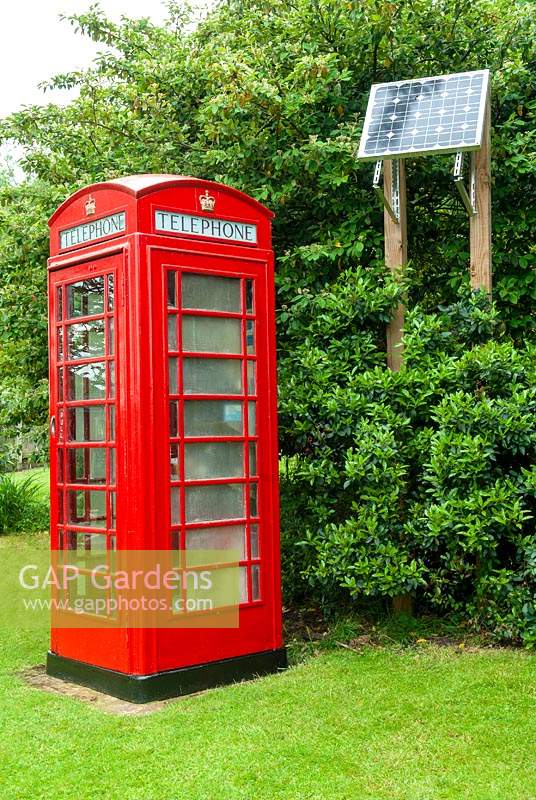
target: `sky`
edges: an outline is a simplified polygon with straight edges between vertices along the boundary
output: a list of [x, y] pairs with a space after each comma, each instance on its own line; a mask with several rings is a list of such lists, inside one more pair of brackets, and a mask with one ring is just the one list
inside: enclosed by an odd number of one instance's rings
[[[68, 101], [69, 96], [66, 92], [44, 93], [38, 89], [38, 84], [57, 73], [66, 72], [87, 66], [101, 47], [76, 33], [68, 21], [59, 21], [59, 15], [83, 12], [89, 8], [92, 0], [3, 0], [0, 4], [0, 118], [26, 105], [35, 103]], [[149, 17], [156, 23], [162, 23], [166, 16], [166, 7], [158, 0], [101, 0], [100, 4], [110, 18], [117, 22], [122, 14], [131, 17]]]

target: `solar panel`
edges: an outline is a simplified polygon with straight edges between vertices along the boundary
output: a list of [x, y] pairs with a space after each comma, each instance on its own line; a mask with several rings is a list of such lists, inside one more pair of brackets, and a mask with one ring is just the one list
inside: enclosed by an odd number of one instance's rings
[[372, 85], [359, 149], [358, 158], [368, 160], [435, 153], [448, 153], [478, 149], [481, 143], [484, 115], [488, 88], [489, 70], [469, 72]]

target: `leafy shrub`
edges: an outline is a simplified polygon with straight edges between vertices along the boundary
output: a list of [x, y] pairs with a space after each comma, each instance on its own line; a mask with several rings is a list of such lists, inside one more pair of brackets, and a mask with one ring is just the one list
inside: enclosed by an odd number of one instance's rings
[[[533, 539], [536, 510], [536, 428], [535, 347], [518, 348], [504, 335], [496, 309], [482, 293], [461, 292], [457, 301], [432, 313], [417, 307], [408, 314], [405, 338], [406, 366], [396, 375], [377, 363], [384, 360], [383, 341], [371, 332], [383, 328], [383, 308], [366, 320], [359, 296], [359, 269], [340, 278], [355, 291], [329, 290], [338, 304], [312, 298], [305, 302], [303, 293], [287, 306], [296, 340], [288, 376], [282, 364], [281, 417], [283, 447], [296, 447], [283, 493], [283, 527], [290, 518], [294, 547], [284, 539], [291, 570], [327, 605], [359, 597], [390, 597], [411, 591], [423, 605], [469, 618], [475, 626], [485, 626], [503, 640], [536, 643], [536, 546]], [[334, 342], [330, 331], [352, 312], [354, 325], [361, 315], [362, 332], [355, 335], [352, 325]], [[309, 315], [323, 306], [324, 324], [313, 326]], [[364, 358], [355, 345], [368, 338], [372, 345]], [[392, 303], [394, 295], [377, 283], [376, 294], [386, 291]]]
[[37, 482], [31, 477], [21, 480], [15, 480], [11, 475], [0, 475], [0, 534], [13, 533], [22, 531], [31, 532], [47, 529], [48, 525], [48, 505], [40, 495], [41, 488]]

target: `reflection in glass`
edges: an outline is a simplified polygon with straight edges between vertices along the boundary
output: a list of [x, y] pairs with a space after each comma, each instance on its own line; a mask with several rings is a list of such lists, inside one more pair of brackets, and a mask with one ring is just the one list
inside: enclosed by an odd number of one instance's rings
[[169, 432], [171, 437], [175, 437], [178, 436], [178, 420], [179, 412], [178, 414], [179, 402], [177, 401], [171, 401], [169, 404], [170, 428]]
[[253, 320], [246, 320], [246, 338], [247, 354], [255, 354], [255, 324]]
[[99, 484], [106, 484], [106, 449], [99, 447], [93, 448], [69, 448], [67, 452], [67, 465], [68, 483]]
[[57, 495], [57, 505], [58, 513], [57, 511], [58, 520], [58, 524], [64, 524], [64, 508], [63, 506], [64, 494], [62, 490], [58, 488]]
[[167, 306], [171, 308], [177, 308], [176, 291], [176, 277], [177, 273], [171, 270], [167, 272]]
[[68, 353], [70, 359], [92, 358], [104, 355], [104, 319], [83, 323], [78, 323], [68, 326]]
[[241, 323], [240, 319], [185, 315], [182, 320], [183, 351], [190, 352], [196, 352], [241, 354], [242, 350]]
[[67, 492], [68, 498], [68, 523], [82, 526], [102, 528], [106, 527], [106, 491], [81, 490], [71, 490]]
[[57, 385], [58, 391], [58, 399], [59, 401], [63, 401], [64, 392], [63, 391], [63, 368], [59, 368], [58, 371], [58, 381]]
[[173, 314], [169, 314], [167, 323], [168, 327], [168, 351], [178, 351], [177, 328], [177, 315]]
[[192, 486], [185, 488], [186, 510], [186, 522], [222, 520], [229, 519], [238, 519], [244, 517], [244, 486], [240, 484], [230, 484], [226, 485]]
[[257, 447], [255, 443], [249, 443], [249, 474], [252, 476], [257, 476]]
[[178, 358], [174, 357], [170, 357], [168, 360], [169, 382], [169, 394], [178, 394]]
[[250, 486], [250, 517], [258, 517], [257, 489], [257, 484], [253, 483]]
[[93, 406], [81, 406], [68, 409], [68, 438], [72, 441], [105, 441], [105, 410], [104, 406], [98, 405]]
[[115, 529], [116, 527], [116, 492], [109, 492], [110, 500], [110, 523], [109, 527]]
[[110, 474], [109, 481], [111, 485], [115, 484], [116, 480], [116, 453], [115, 448], [109, 448], [110, 466]]
[[177, 487], [171, 487], [170, 492], [170, 500], [171, 522], [172, 525], [179, 525], [181, 521], [180, 516], [180, 489]]
[[212, 442], [208, 443], [194, 443], [185, 445], [185, 480], [195, 480], [207, 478], [232, 477], [240, 477], [244, 475], [243, 454], [243, 443], [219, 442]]
[[105, 365], [102, 361], [78, 366], [71, 366], [67, 368], [68, 386], [68, 396], [70, 400], [76, 400], [99, 399], [105, 397]]
[[248, 404], [248, 432], [250, 436], [256, 435], [256, 402], [250, 401]]
[[253, 565], [251, 568], [251, 597], [252, 601], [260, 600], [261, 595], [260, 590], [260, 567], [257, 565]]
[[104, 276], [100, 276], [75, 283], [67, 286], [67, 292], [68, 314], [69, 318], [83, 316], [95, 315], [104, 313]]
[[241, 312], [240, 279], [188, 273], [182, 273], [182, 307], [186, 309], [215, 310], [220, 311]]
[[184, 403], [184, 414], [185, 436], [238, 436], [243, 434], [243, 406], [242, 402], [219, 400], [189, 400]]
[[109, 380], [108, 391], [108, 395], [111, 399], [115, 397], [115, 366], [114, 362], [108, 362]]
[[252, 395], [256, 394], [256, 362], [249, 360], [247, 363], [247, 372], [248, 390], [248, 394]]
[[63, 483], [64, 479], [64, 453], [63, 449], [57, 449], [57, 483]]
[[108, 329], [107, 338], [107, 351], [110, 356], [114, 354], [114, 317], [109, 317], [107, 321]]
[[246, 313], [251, 314], [254, 312], [253, 279], [246, 279]]
[[180, 478], [179, 444], [175, 443], [171, 443], [170, 448], [170, 474], [171, 480], [179, 480]]
[[57, 321], [61, 321], [63, 316], [63, 299], [62, 286], [56, 288], [56, 298], [57, 302], [56, 304], [57, 312], [56, 317]]
[[111, 441], [115, 441], [116, 425], [115, 426], [116, 417], [115, 406], [111, 405], [109, 408], [109, 438]]
[[110, 273], [107, 277], [108, 281], [108, 311], [112, 311], [114, 307], [114, 275]]
[[250, 528], [250, 536], [251, 554], [251, 558], [254, 559], [259, 558], [259, 530], [257, 524], [252, 524]]
[[186, 549], [194, 550], [234, 550], [233, 556], [242, 559], [246, 559], [245, 542], [245, 529], [243, 525], [233, 525], [231, 526], [222, 526], [187, 530], [186, 535]]
[[63, 359], [63, 327], [59, 327], [57, 330], [58, 357], [58, 361], [62, 361]]
[[242, 376], [241, 361], [232, 359], [201, 358], [187, 358], [183, 360], [184, 392], [188, 394], [242, 394]]

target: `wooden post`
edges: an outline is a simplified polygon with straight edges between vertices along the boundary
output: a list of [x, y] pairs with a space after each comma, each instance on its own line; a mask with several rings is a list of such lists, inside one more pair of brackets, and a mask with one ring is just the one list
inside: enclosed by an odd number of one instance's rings
[[[404, 266], [407, 262], [407, 224], [405, 164], [401, 158], [398, 162], [399, 176], [399, 222], [395, 223], [386, 209], [384, 213], [385, 263], [395, 277], [400, 275]], [[400, 370], [403, 360], [402, 336], [404, 323], [404, 305], [399, 303], [387, 328], [387, 362], [390, 369], [396, 372]], [[384, 190], [387, 198], [391, 203], [393, 179], [393, 162], [389, 160], [384, 160]]]
[[[403, 160], [398, 160], [399, 222], [395, 222], [386, 209], [384, 213], [385, 262], [395, 279], [401, 275], [404, 267], [407, 262], [407, 217], [405, 164]], [[403, 303], [399, 303], [387, 328], [387, 361], [389, 369], [395, 372], [399, 371], [403, 362], [402, 338], [404, 323], [405, 307]], [[413, 599], [410, 594], [396, 596], [392, 598], [392, 609], [395, 614], [412, 613]], [[385, 160], [384, 165], [384, 190], [387, 198], [392, 206], [393, 164], [392, 160]]]
[[490, 102], [488, 93], [485, 114], [481, 148], [472, 154], [472, 161], [475, 183], [476, 214], [470, 218], [470, 276], [472, 289], [484, 289], [491, 298], [492, 288], [491, 210], [491, 173], [490, 156], [491, 146], [490, 142], [491, 124]]

